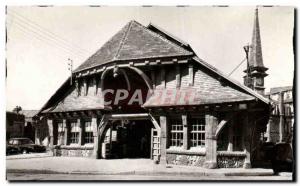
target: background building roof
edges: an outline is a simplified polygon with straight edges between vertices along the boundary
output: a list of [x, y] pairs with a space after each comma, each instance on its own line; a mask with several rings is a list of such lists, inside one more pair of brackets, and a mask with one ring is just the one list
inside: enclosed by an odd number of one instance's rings
[[38, 110], [23, 110], [19, 112], [24, 115], [26, 117], [32, 117], [36, 116], [36, 114], [40, 111]]
[[275, 87], [270, 89], [270, 94], [275, 94], [280, 92], [289, 91], [290, 91], [294, 88], [291, 86], [285, 86], [281, 87]]

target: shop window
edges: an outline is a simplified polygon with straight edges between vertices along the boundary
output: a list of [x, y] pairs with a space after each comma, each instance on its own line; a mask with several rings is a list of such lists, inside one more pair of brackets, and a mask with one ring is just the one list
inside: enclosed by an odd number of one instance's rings
[[179, 120], [170, 120], [170, 129], [171, 127], [170, 134], [170, 146], [179, 147], [183, 146], [183, 126], [182, 121], [178, 119]]
[[92, 124], [90, 121], [86, 121], [85, 124], [85, 135], [84, 137], [85, 143], [93, 143], [94, 141]]
[[62, 122], [59, 122], [58, 125], [58, 144], [63, 144], [64, 139], [65, 131], [64, 132], [65, 127]]
[[77, 144], [79, 143], [79, 133], [80, 123], [76, 122], [71, 122], [71, 129], [70, 133], [71, 131], [70, 143]]
[[194, 119], [190, 120], [191, 132], [190, 130], [191, 135], [190, 137], [191, 147], [205, 147], [205, 118], [201, 118], [197, 119]]

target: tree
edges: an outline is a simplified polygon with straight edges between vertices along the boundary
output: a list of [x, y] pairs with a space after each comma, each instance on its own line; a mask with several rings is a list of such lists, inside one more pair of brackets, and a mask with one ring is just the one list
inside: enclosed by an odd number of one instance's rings
[[21, 110], [22, 112], [22, 107], [20, 106], [16, 106], [13, 110], [13, 112], [16, 112], [18, 114]]

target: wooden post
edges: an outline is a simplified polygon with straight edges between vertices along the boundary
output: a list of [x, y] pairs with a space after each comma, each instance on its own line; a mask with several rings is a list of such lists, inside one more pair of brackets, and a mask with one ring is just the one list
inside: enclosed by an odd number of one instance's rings
[[54, 145], [53, 130], [53, 121], [52, 119], [48, 119], [47, 122], [49, 134], [49, 144], [50, 150], [52, 155], [54, 155]]
[[270, 142], [271, 139], [270, 138], [271, 134], [270, 136], [270, 129], [271, 129], [270, 125], [271, 117], [272, 117], [271, 115], [269, 121], [267, 125], [266, 134], [267, 142]]
[[233, 123], [231, 120], [228, 126], [229, 127], [228, 130], [228, 146], [227, 151], [228, 151], [232, 152], [233, 150]]
[[92, 86], [96, 89], [94, 89], [94, 95], [97, 95], [97, 87], [98, 89], [97, 83], [95, 75], [92, 79], [92, 84], [93, 82]]
[[166, 87], [166, 83], [165, 79], [166, 75], [164, 66], [162, 66], [161, 69], [161, 75], [160, 73], [161, 77], [160, 79], [161, 79], [162, 88], [165, 88]]
[[155, 71], [154, 67], [151, 71], [151, 77], [153, 89], [157, 88], [156, 87], [156, 80]]
[[68, 130], [67, 123], [66, 119], [63, 119], [64, 134], [64, 143], [62, 144], [67, 145], [68, 145], [68, 136], [69, 138], [68, 134]]
[[167, 117], [165, 115], [161, 115], [160, 118], [161, 134], [161, 139], [160, 143], [161, 151], [160, 164], [165, 165], [167, 164], [166, 154], [167, 144]]
[[75, 81], [75, 86], [77, 94], [77, 96], [80, 96], [80, 89], [79, 85], [80, 87], [79, 81], [77, 78]]
[[96, 81], [97, 85], [97, 95], [101, 95], [102, 93], [101, 80], [102, 82], [101, 78], [101, 74], [99, 78], [98, 76], [98, 81]]
[[279, 112], [280, 116], [279, 127], [279, 142], [282, 142], [283, 141], [284, 131], [284, 102], [283, 104], [284, 100], [284, 93], [282, 92], [280, 92], [279, 97]]
[[[57, 141], [57, 145], [63, 145], [64, 143], [64, 135], [60, 135], [59, 133], [61, 133], [61, 131], [59, 131], [58, 136], [59, 137]], [[63, 132], [64, 132], [64, 128], [62, 127]]]
[[188, 144], [189, 142], [188, 130], [187, 115], [182, 115], [183, 132], [183, 146], [185, 150], [188, 150], [189, 146]]
[[83, 144], [83, 121], [82, 123], [81, 119], [77, 119], [77, 123], [79, 123], [79, 137], [78, 144], [81, 145]]
[[35, 129], [35, 144], [41, 145], [39, 144], [41, 144], [40, 141], [40, 125], [37, 123], [36, 122]]
[[181, 78], [180, 69], [179, 65], [176, 65], [176, 88], [180, 88], [181, 84]]
[[194, 74], [193, 65], [191, 64], [190, 63], [188, 67], [189, 79], [189, 86], [193, 86], [194, 82]]
[[86, 78], [84, 79], [83, 80], [83, 90], [84, 88], [83, 92], [84, 90], [83, 94], [85, 97], [88, 93], [88, 83]]
[[91, 123], [93, 131], [94, 144], [94, 148], [92, 156], [93, 158], [97, 159], [98, 157], [97, 155], [99, 146], [98, 137], [98, 131], [97, 122], [97, 118], [95, 117], [93, 117], [91, 121]]
[[246, 112], [244, 116], [243, 127], [243, 132], [244, 146], [244, 150], [246, 154], [246, 155], [243, 167], [246, 168], [251, 168], [251, 154], [250, 150], [251, 145], [250, 144], [252, 139], [251, 138], [251, 127], [248, 118], [248, 112]]
[[218, 124], [218, 120], [216, 116], [216, 113], [209, 113], [205, 115], [206, 125], [205, 145], [206, 147], [206, 160], [204, 165], [205, 167], [210, 169], [217, 168], [217, 146], [216, 131]]
[[98, 147], [96, 156], [98, 158], [102, 158], [102, 140], [104, 140], [106, 130], [107, 126], [109, 123], [109, 117], [107, 115], [103, 115], [101, 121], [99, 125], [99, 130], [97, 134], [98, 136], [97, 140], [98, 140], [97, 146], [95, 147]]

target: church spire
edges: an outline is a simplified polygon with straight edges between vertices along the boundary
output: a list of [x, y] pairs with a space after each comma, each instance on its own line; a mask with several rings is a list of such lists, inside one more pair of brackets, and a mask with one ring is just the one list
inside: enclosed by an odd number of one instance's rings
[[258, 13], [258, 8], [256, 8], [255, 11], [254, 24], [252, 37], [252, 41], [250, 49], [249, 64], [250, 67], [264, 67], [263, 63], [262, 52], [261, 42], [260, 31]]
[[264, 86], [264, 78], [268, 75], [264, 72], [269, 68], [264, 67], [262, 53], [260, 31], [258, 13], [258, 8], [255, 9], [254, 24], [252, 38], [252, 42], [250, 46], [248, 46], [244, 47], [247, 57], [247, 68], [244, 72], [246, 73], [246, 76], [244, 76], [244, 84], [250, 88], [263, 95], [265, 87]]

